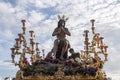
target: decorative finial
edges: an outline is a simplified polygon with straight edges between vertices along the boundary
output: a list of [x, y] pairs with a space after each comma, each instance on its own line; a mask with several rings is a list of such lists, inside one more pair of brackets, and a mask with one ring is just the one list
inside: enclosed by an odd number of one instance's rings
[[104, 37], [100, 37], [101, 45], [103, 45], [103, 41]]
[[21, 20], [21, 21], [23, 25], [24, 27], [25, 25], [26, 20]]
[[88, 55], [88, 50], [89, 48], [88, 47], [89, 43], [90, 45], [88, 36], [89, 30], [86, 30], [84, 31], [85, 35], [84, 33], [85, 39], [84, 43], [86, 47], [85, 48]]
[[93, 19], [90, 20], [92, 24], [92, 29], [91, 27], [92, 30], [93, 35], [95, 33], [94, 29], [95, 30], [94, 24], [95, 20]]
[[105, 52], [107, 52], [107, 50], [108, 46], [104, 46]]
[[22, 39], [23, 35], [20, 33], [17, 35], [19, 36], [20, 44], [22, 43]]
[[84, 34], [87, 39], [89, 31], [90, 30], [85, 30], [84, 33], [86, 34]]
[[44, 53], [45, 49], [42, 49], [43, 56], [43, 60], [45, 58], [45, 54]]
[[39, 48], [38, 47], [39, 43], [36, 43], [36, 53], [39, 53]]
[[15, 53], [15, 48], [11, 48], [12, 55], [11, 53], [12, 60], [12, 63], [14, 63]]
[[34, 31], [30, 30], [32, 31], [29, 31], [31, 38], [33, 38], [33, 35]]
[[92, 22], [92, 26], [94, 26], [94, 24], [95, 20], [93, 19], [89, 20]]
[[19, 48], [20, 47], [19, 44], [19, 40], [20, 42], [19, 38], [16, 38], [15, 41], [16, 41], [16, 45], [15, 48]]
[[36, 43], [36, 48], [38, 48], [39, 43]]
[[22, 30], [23, 30], [23, 34], [25, 34], [25, 30], [26, 30], [25, 24], [26, 20], [21, 20], [21, 21], [23, 25]]

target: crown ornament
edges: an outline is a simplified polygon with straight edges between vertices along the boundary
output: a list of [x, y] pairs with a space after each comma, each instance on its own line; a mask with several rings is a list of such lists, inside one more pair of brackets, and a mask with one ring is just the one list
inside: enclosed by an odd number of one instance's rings
[[60, 20], [64, 20], [65, 22], [70, 18], [66, 17], [68, 18], [65, 18], [65, 15], [60, 16], [59, 14], [58, 16], [59, 21]]

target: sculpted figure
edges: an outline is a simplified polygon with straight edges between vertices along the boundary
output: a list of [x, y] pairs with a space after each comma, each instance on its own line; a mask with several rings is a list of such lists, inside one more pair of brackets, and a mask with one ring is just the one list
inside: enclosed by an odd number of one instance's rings
[[58, 27], [56, 28], [55, 29], [52, 35], [52, 36], [56, 36], [57, 38], [54, 42], [53, 52], [56, 57], [57, 58], [62, 59], [66, 59], [67, 57], [67, 51], [70, 46], [69, 42], [66, 38], [66, 35], [71, 36], [70, 32], [69, 32], [68, 28], [65, 27], [65, 21], [68, 19], [64, 19], [64, 15], [62, 18], [58, 17], [60, 18], [58, 22]]
[[74, 60], [76, 62], [81, 62], [81, 54], [79, 52], [75, 52], [73, 48], [72, 47], [69, 51], [71, 55], [70, 57], [69, 55], [69, 58]]

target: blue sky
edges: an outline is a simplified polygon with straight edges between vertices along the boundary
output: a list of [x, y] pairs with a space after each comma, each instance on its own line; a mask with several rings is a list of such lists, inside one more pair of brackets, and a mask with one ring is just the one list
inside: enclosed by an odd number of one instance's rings
[[83, 44], [82, 42], [84, 41], [82, 34], [83, 36], [83, 30], [86, 29], [90, 29], [91, 26], [90, 19], [94, 18], [96, 21], [95, 25], [96, 29], [96, 31], [101, 33], [101, 35], [105, 37], [105, 41], [108, 45], [109, 46], [108, 51], [109, 56], [108, 57], [108, 62], [105, 64], [104, 69], [108, 76], [110, 76], [115, 80], [119, 80], [120, 78], [120, 67], [119, 69], [120, 63], [119, 64], [120, 57], [120, 53], [118, 52], [120, 49], [120, 43], [119, 45], [120, 39], [120, 0], [69, 0], [21, 0], [0, 0], [0, 78], [3, 77], [9, 76], [14, 77], [15, 75], [14, 73], [19, 69], [16, 67], [11, 63], [5, 60], [11, 60], [10, 55], [11, 53], [10, 48], [13, 46], [14, 42], [14, 38], [16, 38], [18, 33], [20, 33], [22, 25], [21, 22], [22, 19], [26, 19], [27, 22], [26, 25], [28, 31], [32, 29], [33, 30], [35, 31], [36, 39], [36, 41], [40, 43], [40, 47], [39, 45], [40, 50], [45, 49], [46, 54], [49, 51], [53, 45], [54, 40], [55, 38], [51, 36], [52, 32], [57, 25], [58, 18], [57, 20], [57, 15], [65, 15], [70, 18], [69, 19], [66, 24], [66, 26], [70, 31], [72, 35], [70, 36], [72, 37], [66, 37], [70, 40], [71, 45], [76, 51], [80, 51], [83, 47], [82, 48]]

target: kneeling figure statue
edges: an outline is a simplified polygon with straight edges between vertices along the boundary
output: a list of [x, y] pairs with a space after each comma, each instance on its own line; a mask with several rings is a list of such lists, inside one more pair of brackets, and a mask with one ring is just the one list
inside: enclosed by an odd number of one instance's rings
[[71, 36], [70, 32], [69, 32], [68, 28], [65, 27], [65, 22], [68, 18], [65, 19], [63, 15], [62, 19], [60, 16], [59, 18], [58, 25], [57, 29], [56, 27], [52, 35], [52, 36], [56, 36], [57, 38], [54, 42], [53, 52], [56, 58], [61, 59], [62, 60], [67, 58], [67, 52], [69, 47], [70, 49], [70, 45], [69, 42], [66, 38], [66, 35]]

